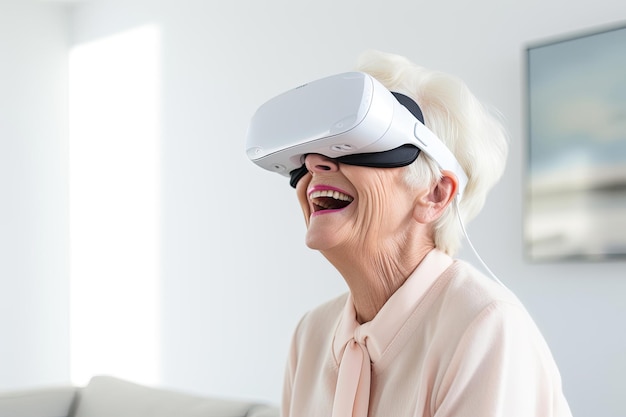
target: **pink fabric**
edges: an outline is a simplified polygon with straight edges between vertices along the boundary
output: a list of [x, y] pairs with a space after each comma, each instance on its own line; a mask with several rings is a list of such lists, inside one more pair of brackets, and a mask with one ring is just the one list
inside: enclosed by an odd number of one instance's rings
[[348, 297], [341, 320], [336, 332], [333, 347], [334, 355], [339, 365], [339, 371], [333, 406], [332, 417], [367, 417], [369, 404], [371, 372], [371, 363], [375, 363], [382, 354], [409, 315], [416, 302], [416, 294], [424, 294], [432, 284], [452, 263], [452, 259], [440, 251], [433, 250], [424, 259], [417, 270], [405, 284], [396, 291], [372, 321], [362, 324], [358, 323], [352, 297]]
[[350, 416], [357, 417], [367, 417], [369, 404], [370, 380], [371, 379], [370, 358], [366, 348], [361, 342], [351, 339], [345, 347], [340, 366], [338, 376], [337, 388], [333, 408], [332, 417]]
[[361, 325], [356, 321], [353, 303], [348, 293], [333, 299], [307, 313], [300, 322], [294, 334], [286, 368], [282, 407], [283, 417], [453, 417], [466, 416], [497, 417], [572, 417], [563, 393], [558, 369], [546, 343], [533, 321], [519, 301], [509, 290], [495, 283], [465, 262], [451, 259], [437, 251], [432, 251], [397, 292], [391, 297], [372, 321]]

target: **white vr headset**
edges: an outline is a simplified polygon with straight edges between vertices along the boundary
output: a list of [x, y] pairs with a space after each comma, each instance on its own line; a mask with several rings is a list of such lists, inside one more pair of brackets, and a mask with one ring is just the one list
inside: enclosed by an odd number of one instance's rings
[[361, 72], [349, 72], [317, 80], [288, 91], [268, 101], [259, 108], [251, 119], [247, 135], [246, 151], [249, 158], [262, 168], [290, 177], [292, 187], [305, 175], [304, 158], [307, 154], [320, 154], [345, 164], [375, 167], [396, 167], [405, 166], [413, 162], [421, 150], [438, 163], [441, 169], [454, 173], [458, 181], [458, 195], [459, 201], [467, 183], [467, 176], [453, 154], [437, 136], [425, 126], [420, 108], [411, 98], [398, 93], [392, 93], [373, 77]]

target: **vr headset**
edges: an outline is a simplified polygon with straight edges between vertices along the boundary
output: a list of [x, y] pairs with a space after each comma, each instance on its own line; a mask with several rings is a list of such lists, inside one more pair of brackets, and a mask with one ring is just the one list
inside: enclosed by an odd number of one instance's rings
[[439, 138], [425, 126], [422, 113], [418, 105], [407, 96], [387, 90], [383, 85], [370, 75], [360, 72], [349, 72], [328, 77], [305, 84], [273, 98], [261, 106], [252, 117], [248, 130], [246, 148], [247, 155], [254, 163], [265, 169], [291, 178], [290, 184], [294, 187], [305, 174], [304, 157], [308, 154], [321, 154], [343, 164], [386, 168], [406, 166], [415, 161], [420, 152], [426, 153], [443, 169], [455, 174], [459, 183], [457, 194], [459, 201], [467, 183], [467, 176], [454, 156]]

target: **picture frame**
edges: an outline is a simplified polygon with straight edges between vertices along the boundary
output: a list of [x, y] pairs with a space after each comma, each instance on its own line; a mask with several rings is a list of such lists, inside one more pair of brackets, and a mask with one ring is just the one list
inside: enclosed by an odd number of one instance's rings
[[526, 53], [527, 134], [528, 138], [526, 179], [525, 184], [524, 245], [527, 258], [532, 261], [597, 260], [626, 258], [626, 24], [563, 37], [527, 46]]

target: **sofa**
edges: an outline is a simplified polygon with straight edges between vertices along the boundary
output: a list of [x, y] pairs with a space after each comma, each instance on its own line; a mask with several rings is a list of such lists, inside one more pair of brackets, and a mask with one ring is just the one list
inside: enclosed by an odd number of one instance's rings
[[0, 393], [0, 417], [279, 417], [279, 411], [277, 407], [256, 402], [231, 399], [203, 397], [175, 391], [144, 386], [109, 376], [94, 376], [85, 387], [61, 386]]

